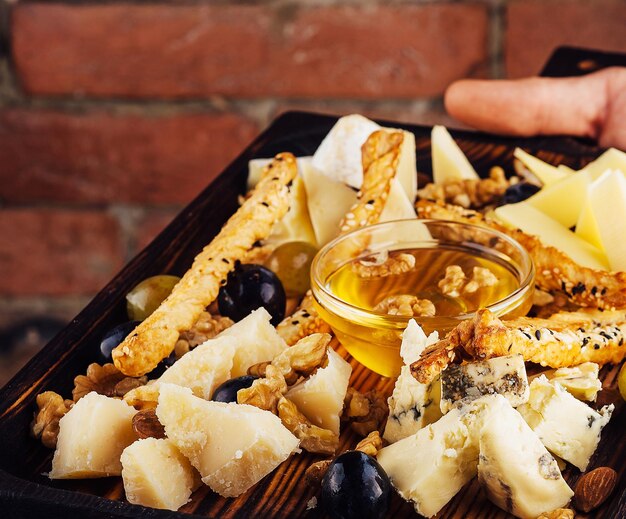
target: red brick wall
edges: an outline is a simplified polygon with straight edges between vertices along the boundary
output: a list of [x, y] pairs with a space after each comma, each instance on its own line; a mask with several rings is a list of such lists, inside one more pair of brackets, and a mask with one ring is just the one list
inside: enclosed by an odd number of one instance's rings
[[353, 112], [420, 123], [449, 122], [442, 110], [441, 95], [450, 82], [461, 77], [517, 77], [536, 73], [556, 45], [569, 44], [590, 46], [607, 50], [626, 51], [626, 3], [622, 0], [491, 0], [438, 1], [328, 0], [145, 2], [0, 2], [0, 328], [29, 314], [49, 313], [67, 319], [93, 294], [246, 145], [258, 131], [283, 110], [299, 108], [339, 113]]

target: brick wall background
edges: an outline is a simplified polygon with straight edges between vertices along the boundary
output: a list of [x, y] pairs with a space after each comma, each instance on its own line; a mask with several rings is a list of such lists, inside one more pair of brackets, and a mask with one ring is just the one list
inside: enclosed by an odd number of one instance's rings
[[40, 314], [67, 321], [140, 249], [275, 116], [288, 109], [317, 110], [339, 114], [352, 112], [425, 124], [451, 122], [443, 113], [441, 96], [449, 82], [462, 77], [518, 77], [536, 74], [555, 46], [566, 44], [626, 52], [626, 2], [622, 0], [479, 0], [446, 1], [318, 0], [128, 2], [122, 1], [0, 2], [0, 332], [0, 349], [15, 357], [29, 354], [6, 345], [11, 341], [37, 345], [33, 338], [11, 327]]

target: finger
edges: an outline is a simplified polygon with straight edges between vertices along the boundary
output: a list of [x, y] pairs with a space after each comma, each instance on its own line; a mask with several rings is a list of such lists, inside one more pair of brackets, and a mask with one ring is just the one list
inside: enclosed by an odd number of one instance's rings
[[599, 73], [577, 78], [532, 78], [517, 80], [465, 80], [459, 81], [450, 86], [445, 95], [445, 107], [451, 115], [464, 123], [484, 131], [521, 136], [564, 134], [595, 138], [599, 135], [606, 113], [606, 80], [603, 74]]

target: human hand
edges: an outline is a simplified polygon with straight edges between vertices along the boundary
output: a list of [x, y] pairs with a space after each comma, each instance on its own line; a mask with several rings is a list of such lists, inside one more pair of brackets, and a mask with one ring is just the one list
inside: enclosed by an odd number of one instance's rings
[[481, 130], [496, 133], [522, 136], [545, 135], [570, 135], [595, 139], [600, 146], [626, 149], [626, 68], [615, 67], [602, 70], [585, 76], [568, 78], [531, 78], [516, 80], [460, 80], [450, 85], [445, 95], [445, 106], [450, 115], [464, 123]]

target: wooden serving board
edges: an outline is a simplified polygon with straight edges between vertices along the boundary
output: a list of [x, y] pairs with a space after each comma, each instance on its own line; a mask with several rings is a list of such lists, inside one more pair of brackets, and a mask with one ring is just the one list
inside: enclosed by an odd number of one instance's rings
[[[229, 518], [267, 517], [282, 518], [322, 516], [319, 509], [307, 510], [307, 503], [317, 492], [307, 486], [303, 478], [305, 469], [320, 458], [306, 453], [293, 456], [245, 494], [235, 499], [221, 498], [204, 486], [191, 496], [193, 500], [176, 513], [130, 505], [125, 501], [121, 478], [72, 481], [50, 481], [45, 475], [50, 469], [52, 452], [28, 436], [36, 394], [49, 389], [69, 397], [76, 374], [84, 373], [89, 362], [96, 361], [100, 339], [107, 330], [126, 320], [124, 296], [135, 284], [149, 276], [163, 273], [182, 274], [195, 256], [237, 208], [237, 196], [244, 191], [248, 160], [255, 157], [268, 157], [284, 150], [300, 156], [312, 154], [337, 118], [298, 112], [281, 116], [261, 135], [140, 254], [127, 265], [62, 332], [49, 343], [0, 393], [0, 517], [83, 517], [87, 518], [132, 517], [158, 518], [195, 516]], [[466, 132], [453, 132], [461, 147], [480, 174], [486, 174], [491, 166], [499, 165], [512, 172], [512, 151], [519, 145], [553, 163], [564, 163], [577, 169], [600, 152], [571, 139], [510, 139]], [[626, 517], [626, 443], [622, 440], [626, 422], [626, 411], [616, 388], [617, 367], [606, 367], [602, 372], [603, 386], [598, 405], [614, 401], [616, 409], [590, 466], [611, 466], [621, 475], [614, 495], [593, 517]], [[440, 514], [440, 518], [504, 518], [508, 515], [492, 505], [474, 480], [464, 488]], [[416, 134], [418, 169], [425, 177], [430, 176], [430, 128], [383, 122], [387, 126], [402, 127]], [[351, 359], [353, 367], [352, 385], [360, 390], [377, 388], [389, 394], [395, 381], [377, 375]], [[412, 507], [394, 495], [388, 517], [417, 517]], [[341, 450], [353, 448], [358, 440], [348, 429], [341, 435]], [[579, 476], [577, 469], [567, 469], [565, 479], [573, 486]], [[339, 351], [348, 359], [348, 354], [338, 345]]]

